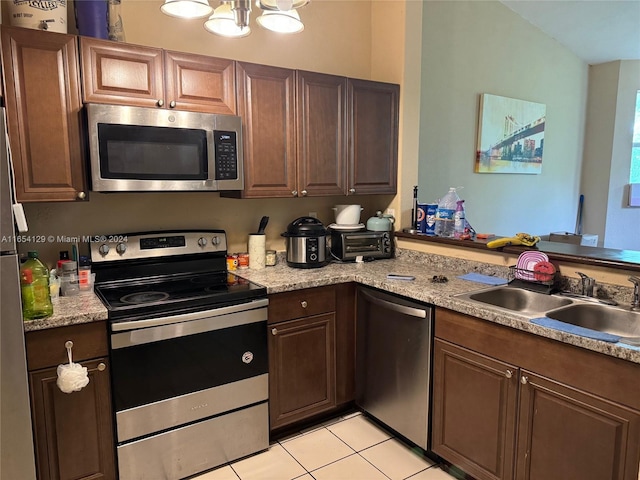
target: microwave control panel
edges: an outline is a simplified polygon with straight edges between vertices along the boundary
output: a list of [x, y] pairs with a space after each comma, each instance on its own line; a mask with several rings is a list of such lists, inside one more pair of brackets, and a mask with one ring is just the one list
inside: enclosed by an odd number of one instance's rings
[[223, 180], [238, 179], [237, 137], [235, 131], [228, 131], [214, 130], [215, 159], [215, 176], [216, 180]]

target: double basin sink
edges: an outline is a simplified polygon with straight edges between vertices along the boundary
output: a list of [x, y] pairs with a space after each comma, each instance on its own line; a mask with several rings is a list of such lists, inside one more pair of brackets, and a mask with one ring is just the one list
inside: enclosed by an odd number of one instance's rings
[[526, 316], [531, 318], [546, 317], [573, 325], [620, 337], [621, 342], [634, 345], [640, 345], [640, 313], [619, 307], [589, 302], [587, 298], [583, 300], [564, 297], [560, 295], [549, 295], [515, 287], [501, 286], [463, 294], [455, 295], [455, 297], [475, 303]]

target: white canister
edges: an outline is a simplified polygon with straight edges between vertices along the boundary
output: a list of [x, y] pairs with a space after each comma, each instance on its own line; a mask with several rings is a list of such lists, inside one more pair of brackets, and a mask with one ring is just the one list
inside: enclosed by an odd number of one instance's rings
[[252, 269], [264, 269], [266, 260], [266, 236], [263, 234], [250, 234], [248, 239], [249, 267]]
[[8, 7], [9, 11], [10, 24], [13, 26], [50, 31], [60, 33], [67, 33], [67, 0], [44, 0], [40, 1], [22, 0], [12, 0], [5, 3]]

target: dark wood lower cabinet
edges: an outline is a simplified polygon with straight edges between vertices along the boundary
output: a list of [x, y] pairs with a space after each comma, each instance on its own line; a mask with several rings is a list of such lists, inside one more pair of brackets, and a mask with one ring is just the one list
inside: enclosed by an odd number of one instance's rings
[[335, 408], [336, 404], [335, 377], [335, 312], [284, 322], [269, 326], [270, 416], [270, 428], [274, 429]]
[[516, 480], [574, 479], [587, 480], [636, 480], [638, 476], [638, 441], [640, 430], [640, 414], [627, 408], [523, 370], [520, 377], [521, 384]]
[[640, 367], [634, 364], [446, 310], [437, 308], [435, 325], [432, 447], [434, 452], [479, 480], [638, 480], [640, 456], [640, 412], [637, 380], [640, 376]]
[[269, 340], [269, 376], [270, 430], [276, 436], [302, 424], [350, 407], [355, 399], [355, 283], [332, 285], [278, 293], [269, 296], [268, 336]]
[[29, 372], [32, 398], [32, 412], [35, 434], [38, 480], [112, 480], [116, 479], [111, 407], [111, 399], [107, 358], [99, 358], [80, 363], [88, 369], [90, 383], [79, 391], [65, 394], [56, 386], [57, 367]]
[[437, 339], [434, 343], [434, 381], [432, 450], [436, 453], [478, 479], [512, 479], [516, 421], [517, 383], [517, 368], [513, 366]]

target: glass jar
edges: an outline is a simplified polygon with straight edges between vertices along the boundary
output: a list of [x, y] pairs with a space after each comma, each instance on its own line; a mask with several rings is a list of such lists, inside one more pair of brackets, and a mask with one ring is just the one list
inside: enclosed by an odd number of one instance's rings
[[277, 258], [276, 251], [274, 250], [266, 250], [265, 263], [266, 266], [275, 266], [276, 264]]

